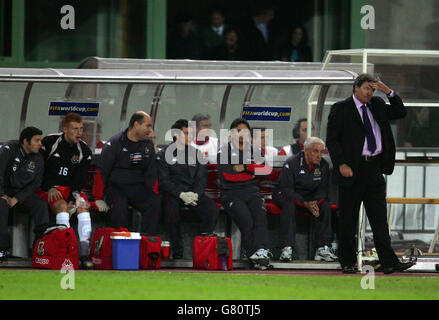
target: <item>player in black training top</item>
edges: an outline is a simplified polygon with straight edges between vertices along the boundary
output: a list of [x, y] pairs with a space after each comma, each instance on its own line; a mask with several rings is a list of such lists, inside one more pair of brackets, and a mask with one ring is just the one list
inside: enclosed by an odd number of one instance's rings
[[[77, 213], [78, 223], [78, 231], [80, 242], [80, 257], [82, 267], [91, 268], [92, 266], [89, 256], [90, 237], [92, 228], [88, 200], [85, 194], [81, 192], [84, 185], [92, 158], [92, 154], [90, 149], [85, 142], [81, 140], [83, 132], [83, 124], [81, 116], [75, 113], [69, 113], [62, 119], [62, 132], [46, 136], [42, 141], [43, 146], [41, 152], [45, 161], [45, 170], [43, 180], [39, 194], [49, 205], [52, 211], [56, 216], [56, 223], [65, 225], [70, 228], [69, 220], [72, 214]], [[74, 193], [78, 193], [79, 197], [75, 198]]]

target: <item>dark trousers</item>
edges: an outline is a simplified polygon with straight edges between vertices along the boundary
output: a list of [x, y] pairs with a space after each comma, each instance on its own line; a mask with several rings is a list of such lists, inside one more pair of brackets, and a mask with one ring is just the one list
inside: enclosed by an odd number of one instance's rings
[[267, 249], [268, 243], [267, 214], [263, 198], [259, 193], [249, 194], [238, 194], [234, 195], [222, 195], [221, 202], [226, 212], [231, 217], [238, 227], [241, 233], [241, 240], [243, 247], [246, 251], [247, 258], [260, 248]]
[[[180, 215], [180, 210], [184, 205], [183, 200], [165, 192], [164, 197], [164, 208], [165, 222], [169, 227], [170, 239], [173, 255], [183, 254], [183, 240], [180, 223], [181, 218]], [[213, 233], [215, 228], [219, 213], [219, 209], [215, 202], [204, 194], [199, 198], [197, 207], [189, 205], [187, 206], [191, 212], [198, 214], [201, 219], [200, 229], [200, 233]]]
[[[307, 209], [298, 207], [294, 202], [277, 195], [273, 195], [273, 199], [276, 205], [282, 208], [282, 211], [280, 217], [280, 244], [281, 248], [288, 246], [294, 247], [296, 240], [296, 214], [298, 210], [306, 211]], [[326, 245], [330, 246], [332, 239], [331, 210], [329, 202], [325, 200], [319, 206], [319, 217], [317, 218], [310, 213], [312, 219], [314, 220], [310, 222], [315, 224], [314, 245], [314, 249], [322, 247]]]
[[141, 212], [142, 216], [141, 231], [143, 233], [151, 235], [156, 235], [158, 225], [160, 216], [161, 205], [159, 195], [155, 194], [152, 190], [148, 189], [143, 185], [136, 184], [132, 185], [110, 184], [106, 191], [106, 199], [111, 207], [110, 214], [112, 227], [129, 227], [128, 214], [127, 216], [128, 205], [130, 205], [137, 210]]
[[[17, 203], [15, 207], [18, 211], [32, 214], [35, 225], [35, 230], [40, 229], [44, 226], [47, 226], [49, 223], [49, 215], [47, 203], [43, 200], [36, 194], [32, 194], [23, 201]], [[9, 209], [5, 200], [0, 198], [0, 249], [6, 250], [10, 248], [10, 243], [8, 233], [8, 219]]]
[[384, 267], [393, 266], [398, 260], [391, 246], [390, 238], [388, 230], [386, 198], [386, 186], [384, 178], [381, 172], [380, 161], [376, 160], [367, 162], [362, 160], [358, 171], [353, 173], [356, 177], [352, 186], [348, 187], [339, 186], [339, 205], [340, 209], [339, 236], [339, 259], [342, 266], [353, 266], [356, 262], [356, 252], [357, 246], [355, 242], [355, 236], [357, 229], [360, 205], [363, 201], [367, 216], [371, 226], [376, 249], [381, 263]]

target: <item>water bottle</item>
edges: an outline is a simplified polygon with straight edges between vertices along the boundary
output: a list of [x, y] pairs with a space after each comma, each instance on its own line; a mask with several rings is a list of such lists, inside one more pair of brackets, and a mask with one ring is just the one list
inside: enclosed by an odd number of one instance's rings
[[332, 249], [335, 255], [336, 253], [337, 255], [338, 249], [338, 240], [336, 239], [334, 239], [331, 245]]
[[228, 270], [227, 263], [227, 257], [221, 256], [219, 257], [220, 269], [222, 270], [228, 271], [226, 270]]
[[72, 194], [76, 201], [75, 206], [76, 207], [75, 209], [76, 211], [76, 208], [88, 209], [90, 206], [90, 205], [84, 198], [80, 196], [79, 192], [76, 191], [72, 193]]

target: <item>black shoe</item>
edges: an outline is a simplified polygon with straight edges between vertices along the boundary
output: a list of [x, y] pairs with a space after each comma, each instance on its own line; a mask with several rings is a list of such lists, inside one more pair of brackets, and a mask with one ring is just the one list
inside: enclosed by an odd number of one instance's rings
[[355, 268], [352, 266], [343, 266], [342, 268], [342, 272], [348, 274], [355, 274], [356, 272]]
[[79, 268], [85, 270], [89, 270], [94, 269], [94, 266], [90, 258], [91, 257], [81, 257], [79, 261]]
[[8, 255], [8, 251], [4, 250], [0, 250], [0, 263], [2, 263], [6, 261]]
[[416, 262], [410, 261], [408, 262], [402, 263], [400, 262], [395, 265], [391, 267], [385, 267], [382, 269], [384, 274], [390, 274], [396, 272], [401, 272], [406, 270], [410, 268], [414, 265], [416, 264]]

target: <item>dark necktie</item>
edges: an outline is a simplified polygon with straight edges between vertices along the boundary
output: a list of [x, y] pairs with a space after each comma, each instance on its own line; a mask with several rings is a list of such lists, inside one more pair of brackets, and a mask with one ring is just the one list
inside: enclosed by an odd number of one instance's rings
[[368, 150], [373, 154], [377, 147], [375, 137], [373, 133], [372, 127], [367, 111], [367, 106], [362, 104], [361, 109], [362, 107], [363, 116], [363, 120], [366, 133], [366, 135]]

